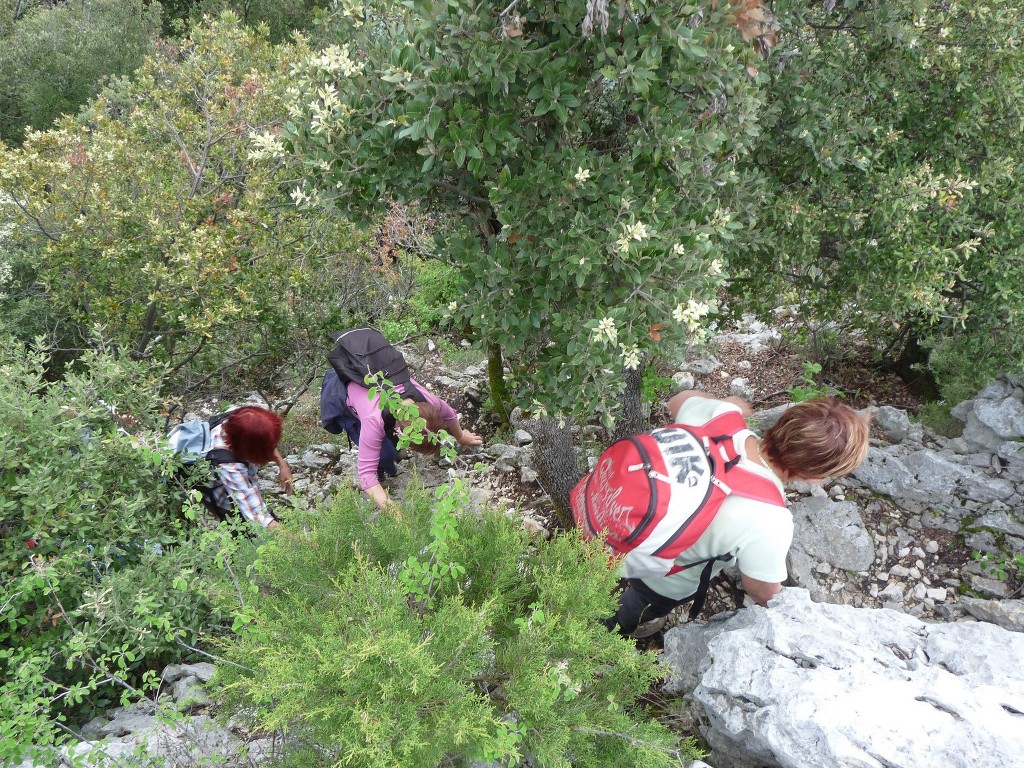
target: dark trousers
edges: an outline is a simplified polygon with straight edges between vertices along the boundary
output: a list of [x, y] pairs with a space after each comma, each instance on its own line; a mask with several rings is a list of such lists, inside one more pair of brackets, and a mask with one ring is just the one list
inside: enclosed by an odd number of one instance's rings
[[620, 634], [627, 635], [633, 633], [641, 623], [666, 616], [675, 608], [690, 601], [693, 596], [679, 600], [663, 596], [653, 591], [638, 579], [627, 579], [628, 586], [619, 595], [619, 608], [616, 614], [604, 622], [610, 631], [617, 627]]

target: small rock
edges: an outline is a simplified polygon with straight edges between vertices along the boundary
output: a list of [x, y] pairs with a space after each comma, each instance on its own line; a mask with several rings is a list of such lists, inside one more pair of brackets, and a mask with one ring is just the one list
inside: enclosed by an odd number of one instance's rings
[[539, 521], [531, 517], [527, 516], [522, 519], [522, 525], [523, 529], [532, 535], [546, 535], [547, 531], [544, 525]]
[[754, 398], [754, 393], [747, 379], [738, 377], [733, 379], [730, 384], [730, 394], [747, 401], [752, 401]]
[[305, 467], [313, 469], [321, 469], [329, 466], [332, 462], [331, 458], [322, 454], [316, 450], [310, 449], [303, 454], [298, 464]]
[[935, 540], [931, 540], [926, 543], [924, 548], [925, 552], [931, 554], [936, 554], [939, 550], [939, 543]]
[[683, 366], [683, 370], [698, 375], [707, 375], [715, 371], [721, 367], [721, 363], [713, 356], [703, 357], [695, 360], [689, 361]]
[[947, 598], [947, 590], [944, 588], [931, 588], [926, 590], [926, 598], [939, 602], [944, 602]]
[[531, 434], [525, 430], [521, 429], [516, 429], [513, 435], [513, 443], [518, 446], [523, 446], [531, 444], [533, 442], [533, 438]]
[[833, 569], [832, 565], [826, 562], [819, 562], [815, 567], [815, 572], [822, 574], [828, 574], [832, 573]]
[[674, 386], [678, 390], [687, 390], [695, 388], [695, 378], [692, 372], [686, 371], [683, 371], [673, 374], [672, 378]]
[[888, 585], [877, 594], [879, 598], [898, 601], [902, 601], [904, 597], [904, 588], [899, 583]]
[[1005, 582], [987, 578], [975, 573], [966, 573], [965, 581], [971, 590], [980, 594], [985, 597], [990, 597], [1002, 599], [1007, 596], [1007, 588]]

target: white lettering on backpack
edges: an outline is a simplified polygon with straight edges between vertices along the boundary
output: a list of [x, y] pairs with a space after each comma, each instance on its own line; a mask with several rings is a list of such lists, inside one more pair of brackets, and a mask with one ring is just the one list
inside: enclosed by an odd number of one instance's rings
[[597, 531], [614, 529], [613, 523], [618, 523], [622, 520], [627, 518], [633, 507], [618, 504], [618, 497], [623, 493], [623, 488], [612, 485], [610, 481], [612, 474], [612, 459], [603, 459], [595, 469], [591, 480], [590, 501], [590, 507], [594, 512]]
[[651, 433], [658, 444], [665, 462], [668, 475], [677, 483], [692, 488], [702, 485], [707, 485], [711, 477], [710, 465], [703, 447], [692, 433], [679, 428], [665, 428], [655, 430]]

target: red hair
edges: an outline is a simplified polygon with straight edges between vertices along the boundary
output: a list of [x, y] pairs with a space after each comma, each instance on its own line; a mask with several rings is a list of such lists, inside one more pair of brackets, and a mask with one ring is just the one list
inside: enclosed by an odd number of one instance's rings
[[269, 410], [253, 406], [246, 406], [233, 411], [223, 423], [224, 436], [230, 450], [239, 459], [245, 462], [255, 464], [266, 464], [272, 460], [282, 433], [282, 420], [277, 414]]

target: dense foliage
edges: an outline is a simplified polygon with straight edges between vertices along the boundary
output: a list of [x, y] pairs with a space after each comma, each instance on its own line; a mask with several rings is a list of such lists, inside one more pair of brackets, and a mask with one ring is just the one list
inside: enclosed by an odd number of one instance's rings
[[[760, 24], [724, 2], [706, 7], [680, 2], [636, 2], [612, 19], [608, 34], [583, 37], [578, 26], [588, 11], [585, 1], [519, 4], [421, 1], [401, 5], [340, 3], [328, 23], [333, 44], [296, 67], [290, 119], [282, 136], [264, 139], [277, 157], [297, 155], [306, 178], [292, 193], [297, 201], [315, 209], [335, 207], [360, 215], [373, 210], [389, 197], [427, 201], [464, 214], [466, 232], [449, 232], [439, 251], [460, 269], [464, 298], [451, 306], [452, 315], [470, 326], [493, 351], [500, 349], [512, 370], [515, 401], [535, 412], [577, 416], [603, 409], [609, 421], [622, 372], [698, 339], [739, 233], [752, 221], [759, 187], [736, 169], [757, 133], [759, 57], [736, 26]], [[492, 397], [501, 403], [500, 366], [492, 366]]]
[[[251, 139], [284, 111], [281, 97], [288, 79], [288, 62], [303, 53], [250, 34], [230, 15], [197, 31], [179, 46], [165, 43], [131, 80], [107, 90], [76, 119], [63, 119], [54, 130], [32, 133], [21, 148], [0, 151], [0, 214], [9, 222], [7, 239], [26, 275], [45, 290], [55, 343], [70, 349], [89, 347], [97, 329], [106, 342], [139, 358], [166, 362], [180, 393], [187, 387], [220, 391], [233, 382], [272, 389], [284, 373], [320, 363], [327, 334], [378, 303], [388, 284], [370, 271], [366, 239], [338, 217], [305, 215], [297, 211], [280, 189], [282, 168], [262, 161]], [[40, 292], [26, 291], [31, 302]]]
[[245, 613], [246, 627], [226, 647], [227, 663], [219, 667], [236, 704], [263, 729], [285, 729], [290, 737], [286, 764], [311, 767], [342, 764], [415, 768], [466, 763], [473, 760], [515, 762], [527, 755], [537, 766], [679, 766], [682, 746], [657, 723], [646, 719], [633, 703], [660, 674], [654, 654], [638, 653], [631, 642], [607, 631], [599, 621], [613, 611], [615, 575], [603, 553], [571, 536], [531, 543], [516, 522], [497, 512], [458, 513], [466, 504], [457, 485], [405, 506], [401, 522], [389, 515], [378, 519], [350, 493], [337, 496], [331, 505], [301, 519], [262, 549], [256, 565], [258, 589], [253, 585]]
[[877, 346], [914, 363], [918, 344], [936, 351], [930, 359], [951, 404], [972, 394], [988, 377], [1024, 365], [1024, 238], [1019, 213], [1024, 201], [1024, 172], [1019, 161], [1024, 91], [1024, 23], [1018, 2], [938, 0], [903, 4], [861, 0], [843, 3], [778, 3], [785, 49], [765, 70], [771, 79], [754, 166], [766, 176], [772, 190], [751, 248], [742, 254], [740, 292], [769, 309], [788, 296], [811, 322], [830, 321], [834, 330], [866, 329]]
[[[183, 520], [151, 422], [160, 393], [186, 397], [307, 384], [323, 367], [329, 332], [356, 322], [374, 322], [395, 339], [452, 324], [489, 350], [496, 407], [519, 403], [534, 415], [612, 420], [627, 377], [651, 398], [669, 383], [647, 364], [700, 344], [727, 276], [742, 308], [794, 303], [810, 328], [858, 332], [891, 355], [924, 349], [951, 402], [966, 396], [992, 373], [1024, 366], [1021, 142], [1024, 20], [1010, 0], [693, 1], [566, 2], [173, 0], [93, 3], [21, 2], [0, 8], [0, 208], [0, 690], [0, 761], [66, 737], [92, 709], [149, 689], [155, 668], [234, 626], [224, 677], [238, 705], [255, 713], [258, 726], [290, 733], [288, 764], [428, 765], [529, 756], [538, 765], [657, 765], [678, 759], [678, 744], [634, 707], [658, 672], [652, 658], [601, 627], [615, 579], [601, 556], [568, 537], [533, 544], [503, 515], [462, 516], [459, 488], [411, 504], [403, 521], [377, 521], [347, 494], [290, 524], [265, 545], [254, 582], [244, 570], [257, 556], [248, 539]], [[437, 259], [418, 265], [344, 218], [374, 222], [398, 200], [439, 227], [437, 242], [411, 238]], [[111, 409], [143, 417], [126, 432]], [[286, 34], [322, 21], [309, 37]], [[810, 363], [799, 396], [815, 384]]]
[[[92, 0], [88, 2], [46, 3], [5, 3], [6, 8], [0, 10], [0, 141], [13, 144], [21, 141], [26, 127], [47, 128], [61, 113], [73, 114], [95, 94], [107, 77], [130, 74], [139, 65], [155, 39], [160, 27], [160, 5], [142, 0]], [[17, 19], [12, 11], [17, 8]]]
[[0, 762], [18, 755], [21, 749], [67, 739], [79, 714], [140, 693], [155, 684], [153, 674], [223, 622], [230, 625], [229, 598], [220, 591], [228, 586], [214, 563], [244, 543], [215, 531], [203, 534], [181, 516], [181, 498], [166, 481], [173, 465], [159, 449], [153, 432], [134, 422], [130, 434], [115, 417], [124, 413], [147, 414], [152, 406], [156, 378], [146, 366], [102, 354], [88, 354], [56, 383], [45, 380], [45, 354], [4, 338], [0, 346], [0, 422], [5, 426], [0, 465]]

